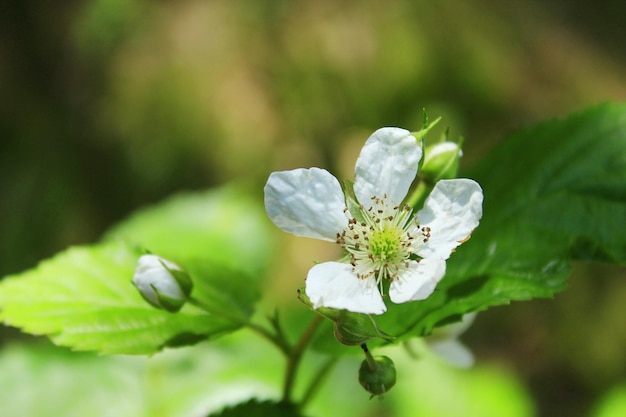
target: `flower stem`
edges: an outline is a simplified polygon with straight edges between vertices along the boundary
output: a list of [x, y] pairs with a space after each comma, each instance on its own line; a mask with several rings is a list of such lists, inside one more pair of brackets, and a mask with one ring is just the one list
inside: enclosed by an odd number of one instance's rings
[[[223, 317], [237, 325], [245, 326], [262, 336], [275, 345], [287, 358], [287, 362], [283, 392], [283, 401], [290, 402], [297, 370], [302, 356], [308, 345], [322, 321], [322, 316], [315, 314], [313, 318], [295, 346], [291, 346], [286, 339], [276, 317], [270, 320], [276, 332], [273, 332], [258, 324], [249, 321], [243, 318], [233, 315], [227, 313], [203, 302], [191, 296], [187, 301], [210, 314]], [[327, 362], [318, 372], [313, 379], [298, 407], [301, 408], [308, 402], [317, 391], [321, 382], [330, 370], [336, 361], [336, 358], [331, 358]]]
[[433, 187], [433, 186], [425, 181], [420, 181], [417, 186], [410, 195], [408, 199], [406, 204], [410, 207], [415, 210], [417, 207], [421, 207], [426, 198], [426, 197]]
[[313, 318], [295, 346], [291, 351], [288, 357], [283, 390], [283, 401], [290, 402], [292, 392], [296, 373], [303, 353], [322, 321], [322, 316], [315, 314]]
[[271, 333], [270, 331], [259, 325], [248, 321], [245, 325], [252, 330], [264, 337], [273, 344], [287, 356], [289, 356], [292, 349], [286, 340], [279, 335]]
[[323, 381], [327, 376], [333, 367], [336, 363], [338, 359], [337, 357], [330, 357], [320, 368], [317, 372], [313, 378], [302, 399], [299, 404], [299, 409], [303, 409], [308, 403], [311, 399], [318, 391]]
[[213, 315], [220, 316], [230, 321], [234, 324], [247, 327], [265, 338], [272, 343], [288, 357], [290, 356], [292, 349], [291, 347], [285, 339], [282, 334], [276, 334], [258, 324], [250, 322], [249, 320], [233, 315], [228, 314], [222, 310], [217, 309], [191, 296], [188, 301], [206, 312]]
[[366, 344], [364, 343], [360, 345], [360, 346], [364, 352], [366, 357], [366, 360], [371, 371], [375, 371], [378, 367], [378, 365], [371, 354]]

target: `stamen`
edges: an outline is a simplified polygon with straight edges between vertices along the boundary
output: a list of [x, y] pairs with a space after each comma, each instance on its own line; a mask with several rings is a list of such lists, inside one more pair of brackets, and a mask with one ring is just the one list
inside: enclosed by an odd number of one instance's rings
[[[412, 209], [408, 206], [393, 205], [388, 203], [388, 198], [385, 193], [382, 199], [372, 195], [370, 207], [366, 209], [359, 204], [361, 222], [357, 221], [353, 216], [349, 218], [347, 228], [337, 235], [337, 243], [347, 251], [355, 275], [361, 279], [373, 278], [380, 287], [382, 294], [382, 282], [385, 278], [391, 282], [401, 277], [403, 272], [409, 268], [420, 246], [430, 238], [430, 228], [422, 227], [418, 224], [416, 216], [412, 214]], [[415, 235], [421, 235], [422, 239], [416, 240]]]

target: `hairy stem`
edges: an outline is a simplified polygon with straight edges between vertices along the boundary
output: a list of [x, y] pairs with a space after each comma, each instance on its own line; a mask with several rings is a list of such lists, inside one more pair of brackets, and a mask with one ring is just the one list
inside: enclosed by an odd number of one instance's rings
[[295, 346], [291, 351], [288, 357], [283, 392], [283, 400], [287, 402], [291, 401], [291, 396], [298, 367], [303, 353], [322, 321], [322, 317], [316, 314], [315, 314], [313, 318]]

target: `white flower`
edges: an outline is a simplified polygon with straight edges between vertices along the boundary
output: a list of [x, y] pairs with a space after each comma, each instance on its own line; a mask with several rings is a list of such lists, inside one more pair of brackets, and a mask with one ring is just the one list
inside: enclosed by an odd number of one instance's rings
[[422, 154], [421, 145], [409, 131], [398, 128], [382, 128], [373, 133], [366, 142], [356, 163], [353, 189], [357, 202], [345, 197], [337, 179], [327, 171], [319, 168], [301, 169], [271, 173], [265, 188], [265, 205], [268, 215], [279, 228], [292, 234], [335, 242], [343, 248], [347, 255], [343, 262], [327, 262], [316, 265], [309, 271], [306, 282], [306, 293], [315, 308], [328, 307], [369, 314], [381, 314], [387, 310], [381, 294], [384, 280], [390, 281], [389, 296], [394, 303], [427, 299], [445, 273], [445, 261], [456, 247], [466, 240], [477, 225], [482, 214], [483, 191], [475, 181], [467, 179], [442, 180], [437, 183], [421, 211], [414, 215], [411, 208], [402, 204], [415, 177]]
[[192, 283], [189, 275], [180, 268], [177, 264], [152, 254], [148, 254], [140, 256], [132, 281], [144, 299], [153, 306], [157, 308], [164, 309], [170, 312], [175, 312], [179, 311], [187, 300], [192, 288]]

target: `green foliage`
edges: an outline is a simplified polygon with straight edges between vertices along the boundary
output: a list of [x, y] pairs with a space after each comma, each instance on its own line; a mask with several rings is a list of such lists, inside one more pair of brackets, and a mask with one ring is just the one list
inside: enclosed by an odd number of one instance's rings
[[376, 320], [380, 328], [401, 339], [428, 334], [436, 326], [458, 320], [464, 313], [483, 310], [489, 307], [537, 297], [549, 297], [565, 288], [567, 276], [570, 270], [569, 261], [577, 259], [621, 263], [626, 262], [626, 234], [622, 233], [626, 216], [626, 105], [606, 104], [560, 120], [555, 120], [515, 133], [492, 151], [468, 176], [477, 180], [485, 190], [484, 216], [470, 241], [461, 246], [449, 260], [447, 273], [434, 294], [425, 301], [389, 306], [388, 312]]
[[227, 408], [216, 414], [212, 414], [208, 417], [238, 417], [242, 416], [251, 417], [264, 417], [268, 416], [283, 417], [301, 417], [302, 415], [293, 404], [270, 401], [260, 401], [253, 399], [252, 400]]
[[134, 373], [142, 368], [136, 361], [137, 358], [116, 356], [98, 357], [92, 354], [72, 352], [47, 345], [23, 345], [13, 344], [4, 346], [0, 353], [0, 410], [0, 417], [26, 416], [31, 417], [50, 417], [54, 416], [81, 417], [88, 415], [93, 417], [116, 416], [148, 416], [142, 411], [145, 406], [140, 388], [141, 382], [134, 378]]
[[[4, 281], [0, 290], [0, 302], [2, 306], [2, 317], [7, 324], [18, 327], [29, 333], [49, 335], [55, 343], [79, 350], [97, 350], [104, 353], [149, 354], [153, 353], [168, 345], [186, 344], [237, 328], [239, 324], [219, 315], [212, 315], [191, 306], [185, 307], [178, 315], [154, 308], [143, 300], [130, 281], [137, 257], [135, 253], [120, 245], [105, 245], [93, 247], [72, 248], [42, 263], [36, 268]], [[212, 275], [198, 278], [210, 280]]]
[[249, 346], [259, 339], [250, 332], [241, 331], [218, 339], [209, 344], [201, 344], [183, 349], [168, 350], [151, 357], [120, 355], [99, 355], [89, 352], [74, 352], [45, 343], [13, 344], [5, 345], [0, 353], [0, 417], [155, 417], [198, 417], [221, 409], [227, 405], [243, 401], [254, 396], [266, 398], [274, 393], [281, 376], [276, 373], [276, 366], [281, 359], [280, 354], [268, 344], [256, 343], [253, 350]]
[[385, 401], [395, 401], [398, 405], [398, 409], [411, 411], [407, 415], [434, 417], [460, 416], [467, 417], [533, 417], [538, 415], [531, 397], [522, 384], [511, 372], [501, 365], [480, 364], [470, 369], [465, 370], [443, 365], [435, 360], [415, 360], [403, 355], [396, 349], [393, 356], [398, 372], [398, 382], [389, 395], [385, 397]]
[[104, 241], [121, 240], [170, 260], [179, 261], [194, 259], [207, 260], [237, 269], [241, 269], [256, 275], [264, 269], [271, 247], [271, 240], [265, 213], [259, 205], [260, 201], [250, 197], [248, 191], [231, 187], [224, 187], [202, 192], [181, 194], [156, 205], [136, 212], [106, 234]]
[[622, 383], [612, 388], [609, 392], [604, 395], [596, 406], [592, 415], [594, 417], [617, 417], [626, 415], [626, 383]]
[[[90, 247], [72, 248], [42, 263], [36, 268], [6, 279], [0, 286], [1, 319], [30, 333], [49, 335], [55, 343], [79, 350], [97, 350], [103, 353], [151, 354], [165, 347], [187, 345], [237, 329], [247, 322], [260, 295], [259, 288], [267, 238], [262, 212], [248, 200], [233, 190], [220, 190], [176, 197], [161, 205], [140, 212], [111, 232], [104, 243]], [[177, 263], [190, 274], [194, 282], [192, 297], [202, 305], [202, 309], [188, 303], [177, 315], [155, 309], [143, 300], [131, 282], [137, 259], [145, 248]]]
[[[571, 260], [584, 260], [626, 263], [626, 237], [622, 228], [626, 213], [626, 105], [606, 104], [563, 119], [550, 121], [514, 134], [493, 150], [468, 176], [477, 180], [485, 190], [484, 217], [470, 240], [459, 248], [449, 260], [446, 276], [427, 300], [402, 304], [387, 303], [388, 311], [375, 319], [374, 327], [396, 337], [393, 341], [375, 340], [372, 344], [396, 343], [412, 337], [428, 335], [434, 327], [458, 321], [465, 313], [482, 310], [513, 301], [552, 296], [565, 288]], [[318, 340], [315, 346], [321, 351], [339, 353], [338, 348]], [[529, 160], [520, 155], [533, 155]]]
[[[122, 355], [104, 356], [74, 352], [45, 344], [6, 345], [0, 352], [0, 417], [81, 417], [87, 415], [91, 417], [197, 417], [221, 410], [227, 405], [245, 401], [249, 398], [275, 398], [281, 375], [276, 370], [281, 360], [280, 354], [267, 343], [258, 343], [255, 334], [243, 331], [212, 342], [174, 351], [170, 350], [149, 358]], [[499, 367], [489, 369], [481, 365], [468, 371], [459, 371], [428, 359], [415, 361], [397, 346], [384, 353], [394, 358], [398, 373], [398, 383], [383, 401], [367, 401], [369, 396], [357, 382], [357, 371], [360, 360], [349, 357], [341, 361], [319, 393], [319, 401], [312, 402], [303, 412], [308, 416], [341, 417], [359, 417], [367, 415], [393, 415], [401, 410], [412, 410], [410, 414], [424, 417], [465, 416], [471, 417], [480, 416], [530, 417], [528, 396], [514, 376]], [[306, 361], [302, 371], [311, 372]]]

